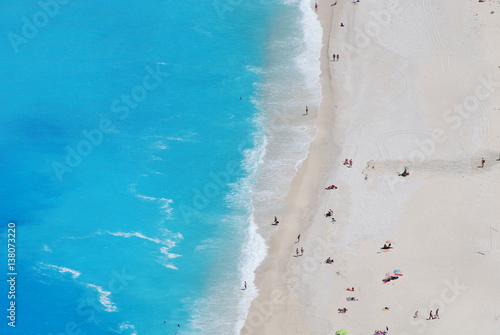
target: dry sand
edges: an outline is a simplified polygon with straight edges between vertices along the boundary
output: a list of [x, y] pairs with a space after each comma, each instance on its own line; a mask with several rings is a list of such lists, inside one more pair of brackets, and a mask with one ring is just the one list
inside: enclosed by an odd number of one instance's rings
[[[362, 0], [356, 5], [344, 0], [332, 7], [333, 0], [319, 2], [318, 16], [324, 30], [321, 60], [322, 103], [316, 120], [317, 134], [286, 198], [287, 209], [278, 229], [269, 240], [269, 255], [257, 271], [255, 284], [260, 294], [253, 302], [242, 334], [333, 334], [336, 330], [346, 328], [353, 334], [369, 334], [389, 328], [389, 334], [500, 334], [500, 251], [500, 48], [496, 41], [500, 28], [500, 1], [366, 0]], [[381, 283], [386, 273], [400, 268], [405, 275], [386, 284]], [[386, 240], [392, 240], [393, 249], [382, 253], [380, 248]], [[440, 319], [426, 320], [430, 312], [439, 308]], [[337, 221], [333, 223], [323, 215], [331, 208]], [[305, 256], [294, 257], [296, 247], [305, 247]], [[409, 177], [398, 176], [405, 166], [411, 166]], [[352, 169], [340, 164], [346, 158], [353, 158]], [[339, 189], [326, 191], [324, 186], [336, 184]], [[341, 55], [338, 62], [331, 62], [332, 53]], [[323, 263], [328, 256], [336, 262], [331, 265]], [[348, 308], [345, 314], [337, 314], [337, 308]], [[486, 161], [484, 168], [478, 167], [483, 157]], [[345, 301], [352, 295], [359, 301]], [[355, 287], [355, 292], [346, 291], [346, 287]], [[412, 318], [416, 310], [419, 318]], [[300, 243], [295, 242], [300, 232]]]

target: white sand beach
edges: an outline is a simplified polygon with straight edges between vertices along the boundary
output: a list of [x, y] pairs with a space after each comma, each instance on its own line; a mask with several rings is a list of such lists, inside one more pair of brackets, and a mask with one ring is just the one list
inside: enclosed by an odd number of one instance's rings
[[[347, 329], [351, 335], [374, 334], [376, 330], [389, 330], [387, 334], [500, 334], [500, 162], [500, 47], [497, 41], [500, 30], [500, 1], [362, 0], [356, 4], [346, 1], [321, 0], [317, 12], [323, 31], [323, 49], [321, 55], [322, 102], [316, 120], [317, 134], [310, 147], [309, 154], [294, 179], [286, 199], [287, 208], [278, 228], [268, 240], [269, 254], [257, 270], [255, 284], [260, 294], [253, 302], [241, 334], [333, 334], [340, 329]], [[382, 280], [397, 268], [403, 275], [384, 284]], [[439, 309], [439, 319], [426, 320], [435, 309]], [[353, 159], [352, 168], [342, 165], [343, 159]], [[334, 223], [324, 215], [329, 209], [333, 210]], [[304, 256], [295, 257], [295, 249], [305, 248]], [[380, 250], [386, 241], [390, 241], [392, 249]], [[406, 166], [410, 176], [398, 176]], [[329, 256], [335, 261], [332, 265], [324, 262]], [[339, 61], [332, 61], [332, 54], [339, 54]], [[339, 187], [334, 190], [324, 190], [333, 184]], [[338, 308], [347, 308], [347, 313], [338, 313]], [[358, 301], [347, 301], [347, 297], [355, 297]], [[354, 293], [345, 290], [354, 286]]]

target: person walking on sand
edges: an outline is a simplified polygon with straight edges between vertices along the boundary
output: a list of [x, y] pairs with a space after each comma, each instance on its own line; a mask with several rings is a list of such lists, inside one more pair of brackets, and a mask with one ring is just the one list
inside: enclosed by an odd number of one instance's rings
[[305, 114], [303, 114], [304, 116], [308, 115], [308, 106], [306, 106], [305, 109]]
[[247, 288], [247, 283], [248, 282], [244, 281], [244, 290], [248, 289]]
[[319, 9], [318, 8], [318, 4], [316, 2], [315, 4], [315, 10]]
[[432, 310], [430, 310], [430, 314], [428, 319], [426, 320], [430, 320], [434, 319], [434, 317], [432, 313]]
[[486, 159], [482, 158], [481, 163], [481, 167], [484, 168], [485, 160]]
[[296, 243], [299, 243], [300, 241], [301, 234], [298, 234], [297, 241]]
[[336, 61], [339, 61], [339, 54], [337, 54], [336, 57]]
[[301, 247], [301, 257], [304, 253], [304, 249], [305, 248]]
[[416, 311], [413, 317], [414, 318], [418, 318], [418, 311]]
[[352, 168], [352, 167], [353, 162], [351, 158], [349, 161], [349, 167]]
[[300, 256], [299, 255], [299, 250], [300, 249], [296, 248], [296, 257]]
[[439, 314], [438, 316], [439, 310], [440, 309], [436, 309], [435, 316], [433, 317], [439, 319]]

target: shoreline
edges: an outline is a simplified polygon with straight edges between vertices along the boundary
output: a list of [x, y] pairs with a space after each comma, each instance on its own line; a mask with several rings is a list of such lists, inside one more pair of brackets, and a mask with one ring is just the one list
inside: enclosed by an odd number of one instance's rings
[[[495, 33], [500, 27], [495, 20], [500, 10], [500, 4], [491, 0], [481, 3], [435, 4], [428, 0], [406, 2], [390, 1], [378, 3], [363, 0], [357, 5], [339, 1], [336, 7], [320, 2], [318, 12], [323, 31], [323, 48], [321, 52], [321, 82], [323, 99], [315, 122], [317, 132], [306, 158], [293, 180], [279, 228], [271, 237], [267, 256], [256, 272], [256, 285], [260, 293], [252, 303], [242, 334], [330, 334], [345, 327], [352, 334], [368, 334], [388, 328], [398, 334], [493, 333], [500, 328], [498, 320], [500, 312], [494, 299], [500, 292], [495, 284], [500, 278], [499, 262], [496, 258], [500, 253], [500, 210], [494, 201], [500, 196], [496, 186], [500, 183], [500, 117], [494, 111], [500, 110], [499, 69], [500, 48], [495, 45]], [[382, 284], [383, 274], [402, 268], [403, 276], [386, 284]], [[362, 36], [371, 22], [379, 22], [379, 32], [363, 42]], [[396, 175], [407, 165], [411, 165], [411, 176], [404, 178]], [[331, 207], [337, 221], [334, 225], [323, 215]], [[351, 158], [355, 161], [352, 170], [341, 165], [343, 158]], [[429, 312], [439, 309], [440, 320], [426, 320]], [[394, 248], [384, 253], [380, 247], [391, 239]], [[294, 257], [294, 249], [305, 247], [304, 256]], [[331, 53], [340, 53], [340, 62], [330, 62]], [[335, 29], [339, 16], [347, 28]], [[325, 191], [324, 187], [331, 184], [339, 186], [338, 190]], [[327, 256], [336, 260], [333, 265], [323, 264]], [[485, 168], [477, 168], [482, 156], [486, 159]], [[337, 313], [337, 308], [348, 308], [348, 314]], [[480, 102], [468, 109], [474, 97]], [[355, 287], [355, 293], [345, 291], [345, 287]], [[350, 296], [355, 296], [359, 301], [345, 301]], [[461, 111], [452, 108], [457, 105], [464, 107]], [[294, 243], [300, 233], [300, 243]]]
[[[278, 334], [285, 316], [283, 310], [290, 302], [281, 301], [284, 295], [289, 295], [289, 299], [293, 299], [293, 288], [289, 284], [297, 280], [296, 276], [286, 271], [284, 263], [277, 263], [278, 259], [289, 258], [290, 251], [281, 241], [286, 238], [291, 245], [301, 231], [306, 231], [307, 227], [301, 226], [299, 218], [304, 219], [310, 214], [307, 209], [310, 201], [304, 194], [315, 194], [309, 185], [312, 181], [316, 186], [324, 185], [308, 174], [311, 168], [322, 164], [324, 179], [327, 179], [328, 168], [334, 160], [331, 156], [326, 162], [323, 158], [325, 152], [339, 152], [334, 150], [335, 144], [329, 137], [331, 127], [334, 127], [331, 113], [333, 109], [333, 97], [332, 93], [329, 51], [330, 31], [327, 35], [324, 30], [331, 31], [334, 13], [333, 8], [327, 7], [327, 3], [320, 3], [317, 14], [323, 31], [322, 46], [320, 61], [321, 72], [320, 77], [322, 99], [314, 123], [317, 130], [316, 135], [310, 145], [307, 157], [302, 163], [293, 179], [288, 193], [285, 198], [285, 206], [279, 227], [271, 236], [268, 242], [268, 252], [265, 259], [256, 270], [255, 285], [259, 292], [257, 298], [252, 302], [247, 319], [240, 334]], [[282, 274], [289, 278], [283, 280]], [[270, 314], [275, 314], [271, 320]], [[266, 310], [267, 306], [273, 310]]]

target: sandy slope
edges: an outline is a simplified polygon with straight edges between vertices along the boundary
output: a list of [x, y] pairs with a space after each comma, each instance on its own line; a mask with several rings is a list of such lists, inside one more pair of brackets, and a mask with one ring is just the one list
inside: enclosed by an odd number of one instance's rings
[[[316, 123], [318, 133], [286, 199], [288, 208], [278, 230], [271, 238], [269, 256], [258, 270], [256, 284], [261, 293], [254, 302], [242, 334], [332, 334], [336, 329], [347, 328], [354, 334], [373, 334], [373, 330], [389, 328], [391, 334], [500, 334], [500, 268], [499, 264], [500, 236], [500, 154], [500, 49], [496, 41], [500, 26], [500, 1], [473, 2], [469, 0], [445, 1], [417, 0], [362, 0], [357, 6], [343, 0], [333, 7], [326, 1], [320, 2], [318, 13], [324, 32], [321, 75], [323, 100]], [[400, 268], [405, 274], [399, 279], [383, 285], [384, 274]], [[379, 252], [385, 240], [392, 240], [394, 248], [389, 252]], [[429, 311], [438, 309], [441, 319], [426, 321]], [[340, 161], [351, 157], [355, 163], [352, 168], [343, 167]], [[398, 177], [404, 166], [411, 166], [410, 177]], [[306, 255], [293, 258], [295, 247], [304, 247]], [[330, 207], [337, 221], [333, 223], [323, 215]], [[323, 263], [329, 255], [336, 261], [332, 266]], [[324, 191], [328, 184], [337, 184], [338, 190]], [[338, 63], [330, 61], [332, 53], [341, 55]], [[348, 307], [347, 314], [337, 314], [337, 308]], [[486, 160], [485, 168], [478, 168], [482, 157]], [[352, 285], [356, 288], [354, 294], [344, 290]], [[355, 296], [360, 301], [346, 301], [347, 296]], [[420, 318], [411, 317], [418, 309]], [[301, 243], [294, 243], [300, 232]]]

